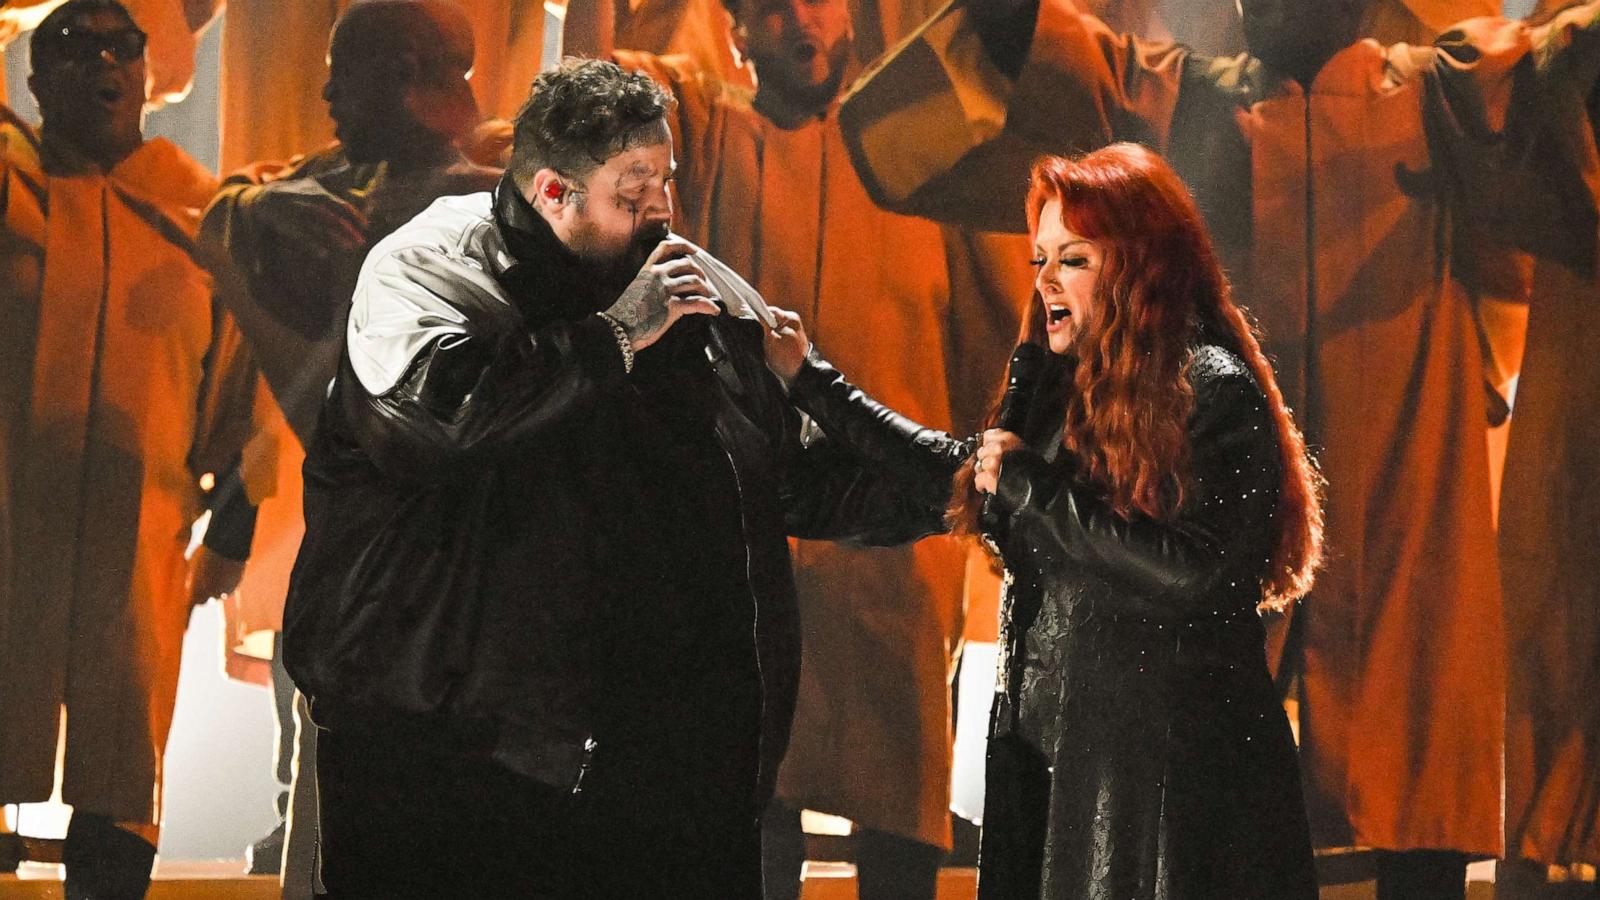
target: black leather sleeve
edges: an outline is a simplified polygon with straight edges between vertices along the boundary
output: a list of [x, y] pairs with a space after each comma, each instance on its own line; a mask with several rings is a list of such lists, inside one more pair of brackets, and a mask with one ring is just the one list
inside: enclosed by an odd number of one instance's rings
[[599, 384], [624, 377], [621, 355], [610, 327], [596, 316], [574, 323], [556, 323], [531, 333], [515, 328], [496, 334], [436, 338], [414, 359], [403, 380], [379, 397], [365, 393], [358, 381], [343, 393], [346, 417], [358, 442], [379, 467], [402, 477], [427, 481], [513, 453], [592, 398]]
[[906, 493], [928, 504], [944, 508], [950, 501], [951, 480], [959, 466], [969, 460], [975, 448], [972, 440], [960, 441], [939, 430], [923, 426], [873, 399], [826, 361], [814, 355], [804, 363], [791, 388], [792, 401], [815, 420], [830, 441], [844, 449], [883, 476], [900, 484]]
[[[970, 454], [970, 447], [934, 429], [925, 428], [872, 400], [824, 361], [814, 357], [806, 362], [791, 388], [787, 445], [790, 449], [783, 467], [782, 493], [789, 532], [797, 537], [836, 540], [865, 545], [882, 546], [904, 543], [946, 530], [944, 519], [954, 467]], [[811, 415], [822, 431], [801, 442], [799, 409]]]
[[[378, 467], [397, 477], [423, 481], [442, 479], [484, 460], [513, 454], [569, 414], [588, 405], [602, 384], [624, 380], [623, 360], [611, 327], [595, 314], [576, 321], [555, 321], [531, 330], [505, 300], [495, 294], [494, 282], [457, 258], [436, 253], [395, 254], [375, 267], [366, 297], [357, 292], [368, 327], [355, 319], [339, 377], [343, 382], [335, 396], [354, 439]], [[352, 357], [358, 350], [369, 357], [383, 356], [404, 366], [394, 383], [373, 394], [356, 373]], [[413, 335], [434, 335], [419, 343]]]
[[898, 485], [875, 475], [841, 449], [824, 441], [796, 450], [781, 471], [780, 498], [783, 504], [786, 529], [791, 536], [805, 539], [834, 541], [851, 545], [883, 547], [905, 544], [945, 531], [944, 508], [922, 503], [902, 492]]
[[1013, 451], [1003, 455], [998, 496], [1011, 512], [1010, 540], [1024, 542], [1125, 585], [1133, 595], [1162, 598], [1175, 613], [1194, 614], [1193, 604], [1203, 603], [1208, 588], [1217, 580], [1262, 577], [1276, 501], [1280, 466], [1274, 426], [1260, 391], [1247, 376], [1226, 375], [1196, 387], [1196, 410], [1190, 420], [1192, 483], [1177, 520], [1167, 523], [1140, 517], [1126, 518], [1113, 511], [1093, 488], [1075, 477], [1071, 465], [1050, 464], [1030, 449]]

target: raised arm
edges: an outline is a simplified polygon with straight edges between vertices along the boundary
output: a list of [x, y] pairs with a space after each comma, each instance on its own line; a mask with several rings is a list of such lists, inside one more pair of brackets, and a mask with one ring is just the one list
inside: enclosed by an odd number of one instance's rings
[[791, 397], [796, 406], [811, 416], [831, 444], [842, 449], [880, 477], [898, 485], [901, 492], [923, 504], [943, 511], [950, 501], [951, 480], [958, 467], [970, 459], [973, 451], [972, 441], [958, 440], [939, 430], [920, 425], [871, 398], [826, 361], [813, 355], [801, 368], [791, 386]]
[[933, 429], [925, 428], [874, 401], [814, 353], [799, 317], [790, 311], [769, 307], [774, 323], [763, 332], [767, 365], [787, 388], [777, 463], [780, 496], [791, 535], [874, 545], [903, 543], [946, 530], [944, 519], [953, 471], [970, 455], [971, 447]]
[[208, 206], [200, 225], [198, 246], [215, 282], [216, 296], [237, 321], [254, 351], [255, 361], [284, 411], [285, 417], [303, 442], [310, 443], [328, 382], [338, 365], [347, 296], [337, 296], [338, 271], [347, 264], [353, 268], [367, 252], [366, 217], [348, 202], [324, 189], [313, 175], [345, 164], [341, 152], [331, 149], [297, 164], [257, 163], [230, 176]]
[[840, 120], [855, 167], [874, 200], [890, 210], [986, 230], [1021, 231], [1025, 179], [1016, 178], [1040, 155], [1088, 149], [1118, 140], [1136, 141], [1164, 150], [1188, 51], [1180, 47], [1114, 33], [1096, 17], [1079, 14], [1068, 0], [963, 0], [945, 8], [852, 88], [841, 109]]
[[1600, 223], [1600, 160], [1594, 151], [1594, 136], [1600, 124], [1595, 118], [1597, 92], [1600, 88], [1600, 2], [1590, 1], [1562, 12], [1545, 25], [1534, 30], [1532, 40], [1540, 83], [1539, 106], [1526, 111], [1531, 115], [1545, 117], [1543, 147], [1531, 154], [1533, 165], [1553, 168], [1557, 178], [1545, 178], [1558, 202], [1555, 215], [1538, 215], [1536, 221], [1546, 224], [1539, 240], [1526, 247], [1536, 254], [1557, 260], [1591, 278], [1596, 270], [1594, 234]]
[[1600, 78], [1600, 2], [1591, 0], [1564, 10], [1542, 25], [1533, 28], [1531, 40], [1537, 50], [1539, 67], [1550, 76], [1570, 83], [1573, 91], [1586, 97], [1595, 89]]
[[1600, 161], [1594, 150], [1591, 100], [1600, 76], [1600, 2], [1593, 1], [1567, 9], [1540, 27], [1498, 18], [1468, 19], [1441, 35], [1425, 76], [1430, 79], [1425, 114], [1433, 157], [1449, 169], [1458, 207], [1457, 242], [1469, 252], [1458, 255], [1457, 270], [1468, 283], [1479, 283], [1490, 297], [1524, 292], [1525, 285], [1503, 286], [1508, 250], [1558, 262], [1587, 275], [1595, 270], [1595, 231], [1600, 219]]
[[317, 258], [359, 252], [366, 244], [367, 217], [347, 201], [330, 193], [311, 176], [294, 177], [287, 164], [266, 163], [249, 166], [225, 180], [203, 216], [198, 240], [227, 255], [246, 277], [256, 278], [280, 259]]

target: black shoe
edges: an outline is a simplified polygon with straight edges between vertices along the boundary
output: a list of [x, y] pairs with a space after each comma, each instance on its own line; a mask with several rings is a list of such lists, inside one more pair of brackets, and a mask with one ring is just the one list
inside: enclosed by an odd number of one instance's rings
[[286, 822], [280, 822], [273, 831], [246, 848], [245, 855], [248, 875], [276, 875], [280, 874], [286, 836]]
[[6, 874], [15, 873], [26, 856], [26, 851], [22, 838], [15, 833], [5, 832], [0, 834], [0, 874]]
[[137, 835], [119, 828], [109, 818], [74, 810], [63, 848], [63, 861], [65, 865], [64, 894], [68, 900], [143, 900], [149, 887], [156, 847]]

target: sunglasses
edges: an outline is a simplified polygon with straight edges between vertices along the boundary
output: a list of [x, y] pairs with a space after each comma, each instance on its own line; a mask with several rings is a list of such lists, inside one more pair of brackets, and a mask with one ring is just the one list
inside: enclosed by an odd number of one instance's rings
[[39, 34], [34, 56], [46, 56], [53, 64], [89, 64], [108, 55], [117, 63], [125, 65], [142, 59], [147, 41], [147, 35], [136, 28], [124, 28], [107, 31], [98, 31], [70, 26], [66, 26], [48, 33]]

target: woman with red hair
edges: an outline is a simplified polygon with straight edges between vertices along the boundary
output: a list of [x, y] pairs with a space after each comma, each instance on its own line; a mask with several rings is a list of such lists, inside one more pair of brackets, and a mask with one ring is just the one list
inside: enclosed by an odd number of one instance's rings
[[1320, 481], [1248, 320], [1233, 300], [1192, 197], [1164, 160], [1138, 145], [1118, 144], [1072, 159], [1049, 157], [1034, 166], [1028, 209], [1038, 275], [1021, 342], [1048, 349], [1030, 397], [1007, 398], [1009, 431], [993, 426], [980, 437], [961, 442], [874, 406], [810, 349], [798, 319], [787, 312], [769, 340], [769, 363], [833, 441], [903, 481], [908, 496], [947, 508], [954, 530], [990, 536], [1009, 573], [1001, 626], [1001, 676], [991, 730], [979, 898], [1311, 900], [1318, 894], [1292, 735], [1268, 672], [1260, 610], [1284, 608], [1308, 590], [1321, 553]]

